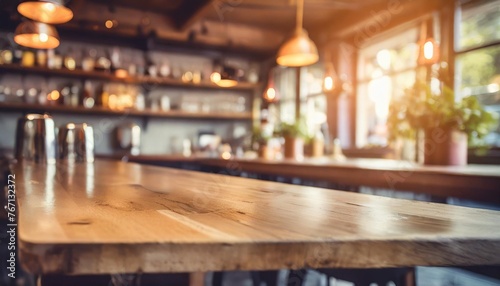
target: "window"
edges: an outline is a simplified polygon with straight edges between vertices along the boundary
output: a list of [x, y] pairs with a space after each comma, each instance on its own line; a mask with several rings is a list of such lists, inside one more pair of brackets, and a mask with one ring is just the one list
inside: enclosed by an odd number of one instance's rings
[[[500, 0], [492, 0], [486, 1], [470, 1], [461, 5], [457, 14], [456, 23], [456, 41], [455, 45], [456, 55], [456, 62], [455, 89], [457, 94], [462, 97], [467, 96], [476, 96], [486, 109], [500, 113]], [[485, 143], [493, 146], [500, 147], [500, 128], [488, 135]]]
[[413, 86], [416, 76], [418, 49], [417, 41], [418, 39], [418, 29], [414, 27], [398, 33], [393, 33], [387, 37], [360, 50], [358, 58], [358, 76], [356, 127], [356, 147], [377, 146], [386, 146], [388, 136], [386, 124], [389, 110], [389, 105], [392, 98], [402, 95], [405, 89]]
[[[301, 104], [300, 108], [301, 116], [307, 119], [308, 130], [311, 135], [319, 129], [321, 124], [326, 123], [326, 97], [323, 93], [322, 89], [323, 77], [323, 67], [320, 63], [307, 67], [300, 68], [301, 76], [301, 96], [300, 100]], [[291, 68], [278, 68], [275, 69], [275, 80], [280, 99], [279, 100], [279, 110], [278, 121], [282, 122], [291, 123], [295, 123], [296, 89], [297, 69]]]

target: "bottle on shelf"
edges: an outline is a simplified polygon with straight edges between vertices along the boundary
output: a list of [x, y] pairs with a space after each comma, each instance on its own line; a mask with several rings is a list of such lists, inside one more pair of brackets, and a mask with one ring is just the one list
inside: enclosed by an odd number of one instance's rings
[[35, 104], [37, 102], [37, 98], [38, 92], [35, 88], [29, 88], [24, 98], [26, 103], [29, 104]]
[[13, 58], [13, 53], [10, 47], [6, 45], [7, 46], [2, 47], [2, 49], [0, 49], [0, 64], [12, 64]]
[[76, 85], [72, 85], [71, 87], [70, 94], [70, 105], [74, 107], [76, 107], [80, 105], [83, 105], [80, 94], [80, 87]]
[[48, 50], [48, 68], [53, 69], [61, 69], [62, 67], [63, 61], [62, 57], [58, 51], [54, 50]]
[[158, 74], [158, 68], [150, 56], [147, 56], [146, 59], [147, 75], [151, 76], [152, 77], [156, 77]]
[[99, 105], [105, 108], [109, 108], [109, 98], [110, 94], [109, 93], [108, 86], [105, 84], [103, 84], [101, 88], [101, 92], [98, 99]]
[[61, 101], [60, 103], [66, 106], [71, 106], [71, 86], [68, 85], [68, 86], [63, 87], [60, 92]]
[[44, 50], [37, 50], [36, 55], [36, 62], [37, 66], [42, 67], [47, 67], [47, 52]]
[[114, 71], [121, 69], [121, 64], [120, 60], [121, 58], [119, 49], [116, 47], [115, 47], [111, 49], [110, 54], [111, 70], [112, 72], [116, 72]]
[[146, 102], [145, 97], [143, 93], [139, 93], [135, 98], [135, 109], [141, 111], [145, 110], [146, 104]]
[[38, 104], [42, 105], [46, 105], [47, 103], [47, 90], [44, 88], [42, 88], [39, 93], [38, 96], [38, 100], [37, 98]]
[[94, 49], [90, 49], [86, 54], [83, 59], [82, 62], [82, 69], [89, 72], [94, 70], [95, 66], [95, 60], [97, 53], [98, 52]]
[[13, 54], [12, 61], [13, 64], [21, 64], [23, 55], [23, 50], [18, 46], [16, 46], [13, 51], [12, 54]]
[[69, 70], [75, 70], [76, 68], [76, 62], [73, 51], [70, 47], [67, 53], [64, 57], [64, 67]]
[[165, 61], [161, 64], [160, 69], [160, 75], [163, 77], [169, 77], [171, 72], [169, 63], [167, 62], [169, 61]]
[[106, 57], [105, 53], [101, 55], [103, 56], [99, 56], [96, 61], [95, 66], [95, 70], [109, 72], [111, 68], [111, 62], [108, 57]]
[[88, 108], [93, 108], [95, 103], [95, 99], [94, 92], [92, 85], [93, 84], [89, 81], [85, 81], [84, 86], [83, 93], [82, 97], [83, 97], [82, 101], [83, 105], [83, 107]]
[[35, 64], [35, 53], [31, 50], [27, 49], [23, 51], [21, 62], [21, 65], [25, 67], [33, 67]]

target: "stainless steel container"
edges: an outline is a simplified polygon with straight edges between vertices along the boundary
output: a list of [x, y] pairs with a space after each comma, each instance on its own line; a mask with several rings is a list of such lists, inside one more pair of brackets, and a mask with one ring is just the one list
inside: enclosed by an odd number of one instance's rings
[[26, 161], [45, 164], [53, 164], [56, 160], [56, 149], [55, 126], [52, 117], [46, 114], [28, 114], [18, 119], [16, 134], [15, 155], [17, 160], [21, 160]]
[[139, 155], [140, 151], [141, 137], [141, 128], [137, 124], [133, 123], [126, 123], [117, 127], [116, 134], [117, 146], [120, 150], [132, 155]]
[[94, 160], [94, 135], [92, 126], [84, 123], [80, 124], [69, 123], [60, 127], [58, 134], [58, 142], [59, 158], [65, 160], [77, 162], [85, 162], [92, 163]]

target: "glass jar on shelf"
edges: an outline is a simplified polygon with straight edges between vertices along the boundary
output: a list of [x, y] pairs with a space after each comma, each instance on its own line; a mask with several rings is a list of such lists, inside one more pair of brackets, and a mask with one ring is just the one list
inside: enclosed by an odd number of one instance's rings
[[36, 53], [36, 62], [37, 66], [42, 67], [47, 67], [47, 52], [44, 50], [38, 50]]
[[13, 53], [11, 49], [7, 47], [1, 49], [0, 52], [0, 64], [12, 64], [13, 62]]
[[163, 61], [161, 65], [160, 66], [159, 74], [163, 77], [169, 77], [171, 73], [170, 65], [169, 65], [168, 61]]
[[18, 46], [14, 48], [12, 54], [13, 55], [12, 59], [12, 63], [15, 64], [21, 64], [22, 60], [23, 52], [23, 50]]
[[76, 62], [73, 51], [71, 48], [67, 51], [67, 53], [64, 57], [64, 67], [69, 70], [75, 70], [76, 68]]
[[33, 67], [35, 64], [35, 53], [31, 50], [24, 50], [22, 56], [21, 65], [25, 67]]
[[88, 51], [82, 60], [82, 69], [89, 72], [94, 70], [95, 66], [95, 60], [97, 53], [98, 52], [94, 49], [89, 49]]

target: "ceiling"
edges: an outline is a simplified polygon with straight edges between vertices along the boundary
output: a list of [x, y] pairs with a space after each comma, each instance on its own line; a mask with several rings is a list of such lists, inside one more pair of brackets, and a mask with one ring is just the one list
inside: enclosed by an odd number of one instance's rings
[[[252, 26], [283, 30], [290, 30], [294, 27], [296, 15], [296, 0], [179, 0], [140, 0], [70, 0], [69, 5], [74, 5], [70, 2], [91, 1], [104, 4], [110, 7], [126, 7], [139, 10], [162, 14], [167, 17], [174, 18], [180, 28], [182, 25], [181, 21], [187, 21], [187, 18], [196, 17], [196, 20], [203, 19], [242, 24]], [[304, 24], [306, 28], [314, 28], [332, 22], [335, 17], [347, 11], [353, 11], [378, 1], [376, 0], [305, 0], [304, 5]]]
[[[257, 46], [261, 45], [263, 49], [276, 49], [289, 33], [294, 30], [296, 13], [296, 0], [141, 0], [68, 0], [67, 5], [74, 11], [75, 17], [72, 21], [57, 27], [97, 31], [102, 30], [109, 33], [148, 33], [152, 31], [164, 37], [184, 41], [193, 40], [193, 33], [199, 34], [198, 40], [203, 39], [210, 42], [225, 45], [228, 41], [242, 45]], [[334, 24], [337, 18], [344, 16], [348, 13], [355, 13], [361, 9], [370, 9], [372, 5], [384, 3], [390, 0], [305, 0], [304, 7], [304, 27], [312, 34]], [[19, 0], [2, 0], [0, 6], [1, 16], [9, 15], [10, 21], [18, 22], [22, 19], [15, 9]], [[107, 19], [116, 19], [118, 24], [113, 30], [107, 31], [103, 24]], [[208, 36], [220, 38], [208, 40]], [[231, 27], [232, 33], [227, 32]]]

